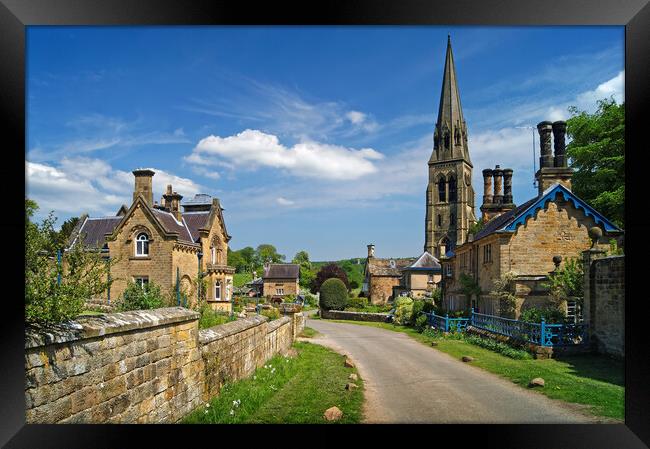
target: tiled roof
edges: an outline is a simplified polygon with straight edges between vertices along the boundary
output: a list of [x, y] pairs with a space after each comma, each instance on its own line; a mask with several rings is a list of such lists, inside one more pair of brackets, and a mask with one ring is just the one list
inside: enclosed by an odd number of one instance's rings
[[501, 229], [509, 224], [521, 213], [534, 203], [539, 198], [536, 197], [529, 200], [521, 205], [494, 218], [485, 223], [483, 227], [474, 237], [475, 240], [485, 237]]
[[186, 227], [183, 223], [179, 223], [171, 212], [168, 212], [157, 209], [152, 209], [152, 212], [161, 223], [165, 229], [169, 232], [177, 232], [179, 241], [182, 241], [194, 243], [191, 235]]
[[297, 264], [271, 264], [267, 267], [265, 267], [264, 272], [263, 279], [276, 279], [299, 278], [299, 270], [300, 266]]
[[440, 270], [441, 266], [438, 260], [428, 252], [426, 250], [414, 263], [404, 268], [406, 269], [423, 270]]
[[367, 271], [372, 275], [379, 276], [402, 276], [402, 269], [410, 265], [416, 261], [416, 258], [383, 259], [372, 257], [368, 259]]
[[79, 234], [83, 236], [83, 245], [87, 247], [97, 247], [101, 248], [105, 243], [105, 234], [110, 233], [113, 231], [122, 218], [121, 216], [116, 216], [114, 217], [87, 218], [79, 230]]
[[199, 238], [199, 229], [205, 225], [210, 213], [208, 210], [203, 212], [187, 212], [182, 214], [183, 219], [189, 230], [193, 241], [197, 242]]

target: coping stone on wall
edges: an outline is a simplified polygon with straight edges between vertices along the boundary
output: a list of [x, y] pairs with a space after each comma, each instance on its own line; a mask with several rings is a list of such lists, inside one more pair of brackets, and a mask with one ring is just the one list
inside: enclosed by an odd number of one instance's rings
[[283, 325], [288, 323], [292, 323], [290, 318], [285, 316], [277, 319], [270, 322], [268, 327], [267, 329], [267, 333], [273, 332], [274, 331]]
[[199, 331], [199, 340], [200, 344], [206, 344], [241, 332], [250, 328], [256, 327], [269, 319], [262, 315], [256, 315], [223, 324], [217, 325], [207, 329], [203, 329]]
[[65, 343], [83, 339], [140, 329], [148, 328], [180, 322], [198, 320], [200, 316], [198, 312], [181, 307], [171, 307], [149, 310], [140, 310], [124, 312], [119, 312], [89, 317], [82, 317], [66, 323], [45, 327], [31, 326], [27, 327], [25, 337], [25, 349], [59, 343]]

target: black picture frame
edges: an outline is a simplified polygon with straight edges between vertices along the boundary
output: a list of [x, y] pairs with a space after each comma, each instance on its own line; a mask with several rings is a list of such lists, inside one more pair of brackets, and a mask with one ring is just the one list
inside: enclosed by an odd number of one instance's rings
[[[362, 437], [385, 440], [392, 436], [409, 445], [481, 445], [518, 448], [640, 448], [650, 446], [650, 364], [648, 331], [644, 274], [645, 242], [650, 221], [646, 214], [644, 179], [648, 147], [645, 130], [650, 102], [648, 82], [650, 76], [650, 6], [646, 0], [630, 0], [622, 4], [615, 0], [565, 0], [529, 1], [513, 0], [455, 1], [385, 0], [329, 1], [318, 3], [237, 2], [149, 0], [0, 0], [0, 108], [6, 131], [0, 169], [4, 216], [0, 223], [8, 263], [4, 272], [6, 286], [0, 328], [0, 442], [8, 448], [73, 447], [130, 447], [176, 441], [183, 445], [272, 443], [283, 444], [341, 443], [340, 431], [364, 433]], [[625, 25], [625, 79], [626, 145], [630, 152], [626, 169], [626, 259], [626, 358], [625, 425], [443, 425], [408, 428], [389, 426], [341, 426], [324, 429], [313, 426], [299, 426], [300, 437], [295, 437], [297, 428], [267, 427], [251, 433], [248, 427], [232, 426], [26, 425], [24, 413], [24, 304], [19, 297], [24, 291], [15, 280], [23, 278], [20, 267], [24, 246], [20, 236], [24, 228], [23, 205], [16, 186], [24, 186], [19, 167], [25, 163], [20, 147], [25, 150], [25, 27], [32, 25], [175, 25], [241, 24], [246, 25], [303, 24], [342, 25], [346, 24], [389, 25], [621, 25]], [[225, 434], [237, 438], [236, 442], [225, 442]]]

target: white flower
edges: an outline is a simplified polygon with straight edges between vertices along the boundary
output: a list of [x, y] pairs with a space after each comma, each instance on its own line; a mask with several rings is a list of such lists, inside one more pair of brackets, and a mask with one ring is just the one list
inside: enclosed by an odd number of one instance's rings
[[234, 411], [232, 408], [230, 411], [230, 415], [234, 415]]
[[206, 403], [205, 406], [207, 408], [211, 407], [210, 406], [210, 403]]
[[207, 414], [208, 412], [208, 410], [204, 410], [204, 414]]

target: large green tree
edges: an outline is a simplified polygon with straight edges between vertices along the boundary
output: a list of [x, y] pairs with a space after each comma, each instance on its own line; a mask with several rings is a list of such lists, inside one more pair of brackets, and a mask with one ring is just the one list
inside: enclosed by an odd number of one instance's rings
[[256, 259], [259, 264], [263, 264], [267, 262], [277, 263], [281, 263], [285, 260], [285, 256], [278, 253], [276, 247], [270, 244], [260, 244], [256, 249]]
[[625, 122], [624, 103], [618, 104], [611, 98], [598, 101], [598, 109], [593, 113], [579, 110], [575, 107], [570, 107], [571, 118], [567, 119], [567, 134], [571, 141], [566, 148], [572, 166], [575, 170], [572, 180], [572, 191], [620, 227], [624, 227], [624, 207], [625, 185], [624, 169], [625, 161]]

